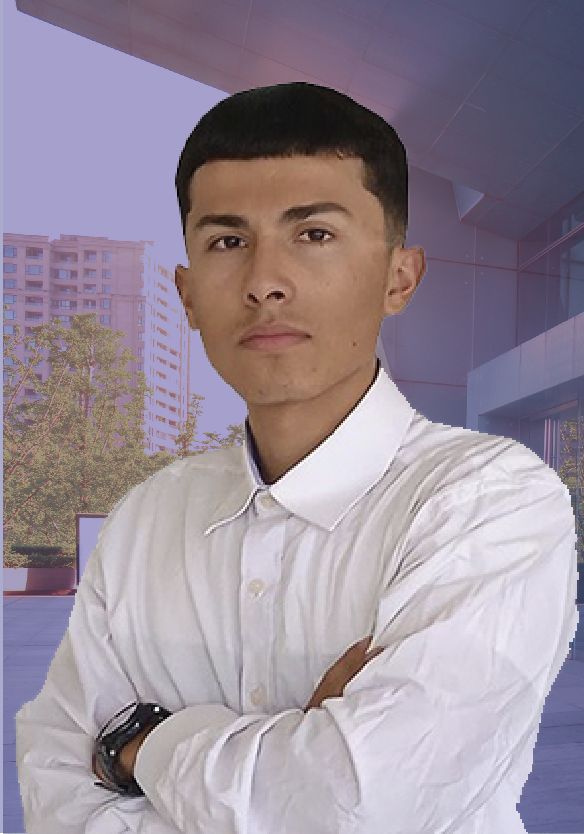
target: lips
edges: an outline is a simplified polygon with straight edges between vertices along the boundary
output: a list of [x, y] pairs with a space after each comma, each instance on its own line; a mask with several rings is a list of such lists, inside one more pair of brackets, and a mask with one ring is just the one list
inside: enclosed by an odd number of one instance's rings
[[309, 337], [307, 334], [297, 333], [289, 333], [281, 335], [257, 335], [244, 340], [242, 344], [244, 348], [249, 349], [271, 352], [279, 352], [308, 341]]
[[305, 337], [309, 335], [302, 330], [280, 323], [273, 323], [269, 325], [258, 325], [246, 331], [241, 339], [242, 342], [258, 337], [294, 336], [301, 336]]

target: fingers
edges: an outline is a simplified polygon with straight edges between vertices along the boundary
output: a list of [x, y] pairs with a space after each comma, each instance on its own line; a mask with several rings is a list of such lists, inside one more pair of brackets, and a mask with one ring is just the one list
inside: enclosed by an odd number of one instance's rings
[[372, 635], [368, 635], [368, 636], [359, 641], [354, 644], [347, 650], [346, 654], [353, 653], [357, 653], [362, 651], [367, 648], [370, 643], [372, 639]]
[[366, 660], [369, 660], [381, 653], [385, 649], [382, 647], [380, 647], [370, 651], [372, 652], [366, 652]]

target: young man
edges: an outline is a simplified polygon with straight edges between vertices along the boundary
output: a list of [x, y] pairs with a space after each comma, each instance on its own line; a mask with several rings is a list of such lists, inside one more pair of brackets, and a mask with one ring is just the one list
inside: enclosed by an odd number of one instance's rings
[[[189, 264], [176, 269], [176, 283], [192, 328], [199, 329], [210, 363], [248, 403], [245, 445], [179, 460], [135, 487], [110, 511], [81, 581], [70, 622], [40, 694], [17, 714], [17, 758], [27, 832], [31, 834], [261, 834], [415, 834], [514, 834], [525, 831], [515, 806], [528, 776], [544, 701], [568, 652], [577, 624], [575, 522], [567, 487], [533, 452], [514, 440], [431, 422], [411, 407], [374, 355], [383, 317], [404, 311], [425, 272], [423, 251], [404, 247], [407, 218], [406, 152], [393, 129], [379, 117], [336, 91], [299, 82], [240, 92], [223, 100], [200, 120], [181, 154], [176, 183]], [[108, 745], [95, 740], [106, 721], [134, 701], [142, 710], [113, 730]]]

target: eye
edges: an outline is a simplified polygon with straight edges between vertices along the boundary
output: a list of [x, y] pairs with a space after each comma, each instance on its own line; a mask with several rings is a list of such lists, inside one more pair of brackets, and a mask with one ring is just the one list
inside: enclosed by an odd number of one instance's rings
[[[311, 228], [306, 230], [301, 234], [311, 234], [316, 232], [322, 234], [328, 235], [331, 237], [333, 237], [332, 233], [324, 229], [316, 228]], [[319, 239], [314, 242], [322, 243], [326, 241]]]
[[[231, 249], [240, 248], [236, 246], [225, 245], [220, 247], [216, 246], [220, 241], [240, 241], [243, 239], [238, 236], [230, 235], [219, 237], [208, 246], [208, 250], [216, 250], [223, 251]], [[302, 232], [301, 235], [317, 233], [327, 235], [330, 237], [335, 237], [328, 230], [317, 228], [311, 228]], [[321, 239], [311, 241], [314, 242], [322, 243], [326, 241]]]
[[[219, 248], [214, 245], [220, 242], [218, 241], [229, 240], [242, 240], [237, 236], [232, 235], [228, 235], [217, 239], [210, 244], [208, 248], [210, 250]], [[225, 249], [238, 248], [236, 247], [227, 246], [225, 247], [221, 247], [221, 249]]]

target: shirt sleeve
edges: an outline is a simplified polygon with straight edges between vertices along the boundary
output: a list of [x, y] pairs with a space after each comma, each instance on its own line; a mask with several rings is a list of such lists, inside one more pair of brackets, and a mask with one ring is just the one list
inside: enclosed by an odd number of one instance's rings
[[23, 705], [16, 715], [16, 757], [26, 834], [124, 834], [128, 832], [147, 832], [151, 834], [177, 834], [176, 827], [161, 819], [146, 797], [125, 797], [96, 786], [97, 777], [92, 772], [93, 742], [102, 726], [123, 707], [138, 699], [135, 691], [112, 647], [103, 595], [99, 537], [97, 547], [90, 556], [78, 587], [68, 628], [51, 662], [45, 683], [37, 698]]
[[533, 750], [545, 699], [567, 655], [577, 626], [575, 520], [567, 489], [550, 468], [549, 474], [539, 471], [508, 483], [488, 480], [432, 496], [418, 512], [397, 558], [398, 570], [379, 596], [371, 647], [385, 647], [346, 686], [342, 697], [326, 699], [319, 708], [240, 716], [223, 706], [188, 706], [154, 729], [139, 748], [134, 774], [154, 806], [184, 834], [358, 834], [450, 834], [484, 806], [503, 782], [510, 804], [517, 803], [533, 762]]

